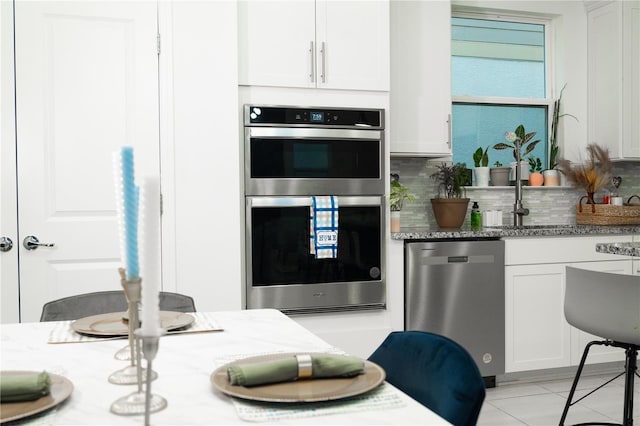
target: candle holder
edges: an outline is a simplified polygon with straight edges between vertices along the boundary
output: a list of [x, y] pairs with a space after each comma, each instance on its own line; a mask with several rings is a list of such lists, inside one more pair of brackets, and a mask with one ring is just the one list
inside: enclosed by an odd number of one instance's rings
[[[111, 411], [116, 414], [123, 415], [135, 415], [144, 414], [145, 418], [144, 424], [149, 426], [150, 414], [161, 410], [167, 407], [167, 400], [161, 396], [157, 395], [151, 393], [152, 373], [152, 362], [158, 351], [159, 339], [163, 330], [158, 330], [158, 332], [151, 335], [146, 335], [142, 334], [142, 330], [138, 329], [135, 333], [139, 341], [142, 340], [142, 351], [147, 362], [146, 375], [147, 373], [145, 392], [139, 387], [138, 391], [121, 398], [114, 402], [111, 407]], [[140, 351], [137, 356], [140, 357]]]
[[[139, 361], [140, 343], [135, 335], [135, 330], [140, 326], [138, 307], [141, 296], [141, 279], [130, 280], [126, 280], [124, 270], [120, 268], [121, 284], [128, 302], [128, 323], [129, 355], [130, 365], [119, 370], [111, 374], [108, 379], [110, 383], [124, 385], [137, 384], [140, 391], [142, 382], [149, 377], [153, 380], [158, 377], [152, 370], [151, 374], [146, 374], [146, 369], [142, 368]], [[119, 350], [116, 354], [120, 353]]]

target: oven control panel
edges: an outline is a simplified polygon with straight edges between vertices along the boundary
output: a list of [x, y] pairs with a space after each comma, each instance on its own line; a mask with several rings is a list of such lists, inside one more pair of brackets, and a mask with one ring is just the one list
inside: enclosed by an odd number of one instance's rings
[[308, 127], [329, 127], [382, 129], [384, 121], [383, 109], [357, 109], [349, 108], [345, 109], [318, 107], [320, 108], [281, 106], [251, 105], [245, 105], [245, 126]]

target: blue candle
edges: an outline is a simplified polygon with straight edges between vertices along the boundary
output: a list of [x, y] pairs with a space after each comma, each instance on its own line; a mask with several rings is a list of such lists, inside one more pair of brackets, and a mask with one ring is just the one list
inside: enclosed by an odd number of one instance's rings
[[138, 189], [135, 184], [134, 177], [134, 159], [132, 147], [123, 147], [121, 151], [122, 179], [124, 202], [125, 239], [126, 253], [126, 266], [127, 280], [130, 280], [139, 278], [138, 245]]

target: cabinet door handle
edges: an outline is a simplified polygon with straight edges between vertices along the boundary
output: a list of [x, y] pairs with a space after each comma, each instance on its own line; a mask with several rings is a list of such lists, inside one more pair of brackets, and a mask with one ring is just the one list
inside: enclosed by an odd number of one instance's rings
[[310, 60], [310, 72], [309, 74], [310, 82], [314, 83], [315, 81], [315, 56], [314, 41], [311, 41], [310, 44], [309, 52]]
[[326, 67], [325, 69], [326, 61], [326, 49], [325, 42], [321, 42], [321, 59], [322, 63], [321, 68], [321, 81], [322, 83], [326, 83]]

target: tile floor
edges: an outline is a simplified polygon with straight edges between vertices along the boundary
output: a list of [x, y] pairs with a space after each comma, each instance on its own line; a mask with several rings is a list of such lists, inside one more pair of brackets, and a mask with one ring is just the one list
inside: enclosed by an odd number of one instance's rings
[[[572, 382], [572, 377], [553, 380], [541, 381], [516, 381], [499, 384], [496, 388], [488, 389], [484, 404], [478, 422], [478, 426], [499, 426], [534, 425], [547, 426], [558, 425]], [[611, 383], [570, 408], [565, 424], [569, 425], [584, 422], [621, 422], [622, 418], [624, 387], [623, 376]], [[616, 374], [599, 374], [581, 377], [575, 396], [581, 397], [599, 385], [612, 378]], [[640, 424], [640, 380], [636, 377], [634, 389], [634, 424]]]

